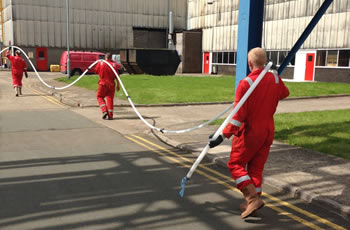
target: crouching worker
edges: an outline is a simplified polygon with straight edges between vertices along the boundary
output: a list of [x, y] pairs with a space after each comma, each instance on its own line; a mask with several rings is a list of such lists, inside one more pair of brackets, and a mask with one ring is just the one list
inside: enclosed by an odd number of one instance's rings
[[[96, 67], [96, 71], [99, 75], [98, 87], [97, 92], [97, 100], [103, 115], [102, 116], [103, 119], [113, 120], [113, 103], [115, 92], [116, 87], [118, 92], [120, 89], [119, 82], [116, 77], [113, 71], [106, 62], [99, 62]], [[112, 57], [111, 53], [106, 53], [105, 59], [119, 74], [118, 70], [122, 67], [117, 63], [112, 61]], [[117, 82], [117, 87], [115, 86], [115, 79]], [[106, 102], [105, 100], [106, 97]]]
[[[224, 138], [229, 138], [233, 135], [235, 136], [232, 142], [232, 146], [230, 158], [227, 164], [238, 189], [242, 192], [246, 202], [239, 206], [242, 212], [241, 217], [244, 219], [251, 215], [255, 215], [257, 210], [263, 207], [264, 204], [260, 197], [262, 190], [262, 176], [265, 163], [268, 157], [269, 151], [274, 138], [274, 121], [273, 116], [276, 110], [279, 100], [286, 98], [289, 94], [289, 90], [278, 75], [269, 71], [260, 82], [242, 106], [234, 116], [229, 124], [224, 128], [223, 133], [214, 140], [211, 139], [209, 145], [212, 148], [220, 144]], [[251, 73], [239, 83], [235, 96], [235, 106], [239, 102], [244, 95], [263, 70], [267, 60], [265, 49], [259, 48], [254, 48], [248, 54], [248, 63]]]
[[22, 95], [22, 85], [23, 73], [25, 73], [26, 78], [28, 77], [27, 72], [27, 67], [26, 63], [21, 57], [21, 52], [20, 50], [16, 50], [15, 52], [15, 56], [12, 56], [9, 49], [6, 54], [6, 56], [9, 60], [11, 62], [11, 66], [12, 80], [13, 86], [16, 92], [16, 97], [19, 97], [17, 96]]

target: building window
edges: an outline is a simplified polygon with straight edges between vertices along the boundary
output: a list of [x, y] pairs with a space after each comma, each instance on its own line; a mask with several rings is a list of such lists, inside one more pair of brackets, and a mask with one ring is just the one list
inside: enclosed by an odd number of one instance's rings
[[218, 63], [218, 53], [217, 52], [213, 52], [213, 55], [212, 60], [213, 58], [212, 62], [214, 63]]
[[223, 58], [223, 54], [224, 53], [220, 52], [218, 54], [218, 59], [217, 63], [222, 63]]
[[334, 50], [330, 50], [328, 51], [327, 60], [327, 66], [336, 67], [337, 65], [337, 57], [338, 51]]
[[281, 65], [287, 56], [288, 55], [288, 51], [280, 51], [279, 54], [278, 63], [275, 64], [280, 65]]
[[319, 50], [318, 52], [317, 50], [316, 57], [316, 66], [325, 66], [326, 64], [327, 51], [325, 50]]
[[235, 53], [234, 52], [230, 52], [229, 55], [229, 63], [231, 64], [235, 64]]
[[277, 65], [278, 63], [278, 51], [271, 51], [271, 54], [270, 59], [273, 63], [273, 64]]
[[350, 65], [350, 50], [340, 50], [339, 53], [339, 57], [338, 66], [341, 67], [349, 67]]
[[224, 60], [223, 58], [223, 63], [225, 64], [229, 63], [229, 53], [227, 52], [222, 53], [224, 54], [223, 56]]
[[237, 52], [213, 52], [212, 55], [212, 63], [217, 64], [230, 64], [228, 65], [236, 64], [237, 56]]

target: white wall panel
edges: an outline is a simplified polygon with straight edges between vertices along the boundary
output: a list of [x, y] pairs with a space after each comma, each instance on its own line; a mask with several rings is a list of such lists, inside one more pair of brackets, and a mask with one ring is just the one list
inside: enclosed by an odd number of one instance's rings
[[48, 22], [48, 46], [51, 47], [55, 47], [55, 37], [54, 32], [55, 28], [54, 27], [55, 23], [53, 22]]
[[80, 25], [78, 24], [74, 24], [70, 26], [71, 31], [70, 31], [73, 36], [73, 47], [79, 47], [81, 42], [80, 39], [81, 32], [80, 31]]
[[46, 21], [42, 21], [44, 22], [39, 23], [39, 25], [41, 29], [41, 34], [40, 32], [41, 37], [41, 41], [40, 46], [43, 47], [48, 47], [49, 45], [48, 28], [48, 22]]
[[54, 30], [55, 42], [55, 46], [58, 47], [63, 47], [61, 42], [62, 38], [61, 31], [61, 24], [58, 22], [54, 22]]
[[79, 25], [80, 31], [80, 47], [85, 49], [88, 48], [87, 45], [87, 39], [86, 26], [85, 24], [81, 24]]
[[94, 25], [92, 25], [92, 48], [98, 48], [99, 45], [98, 40], [99, 31], [98, 26]]
[[133, 46], [134, 37], [133, 35], [133, 31], [131, 27], [126, 27], [127, 31], [127, 39], [128, 41], [127, 48], [132, 48]]
[[93, 46], [93, 26], [91, 24], [87, 24], [86, 27], [86, 42], [87, 48], [92, 48]]
[[[61, 47], [62, 47], [66, 48], [67, 46], [67, 35], [66, 24], [65, 22], [61, 22], [59, 26], [61, 27], [58, 29], [62, 30], [60, 31], [61, 35]], [[71, 46], [70, 48], [72, 48]]]
[[[350, 9], [346, 14], [346, 26], [344, 38], [345, 38], [344, 45], [344, 47], [350, 47], [350, 38], [349, 40], [350, 36]], [[350, 3], [347, 4], [350, 5]]]
[[110, 30], [110, 48], [114, 49], [116, 46], [116, 31], [115, 27], [111, 27]]
[[40, 20], [42, 21], [46, 21], [47, 23], [48, 19], [48, 7], [39, 7], [40, 11]]
[[36, 46], [40, 46], [41, 44], [41, 30], [40, 23], [36, 22], [33, 22], [34, 26], [34, 45]]
[[104, 41], [104, 48], [107, 49], [111, 47], [110, 31], [109, 26], [104, 26], [104, 35], [103, 33]]

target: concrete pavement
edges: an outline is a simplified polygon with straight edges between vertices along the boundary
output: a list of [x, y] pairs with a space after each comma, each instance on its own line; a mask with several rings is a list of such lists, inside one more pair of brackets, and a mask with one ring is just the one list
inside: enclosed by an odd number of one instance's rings
[[[285, 191], [306, 201], [323, 207], [333, 211], [350, 220], [350, 161], [301, 148], [280, 143], [275, 141], [272, 146], [269, 158], [264, 170], [264, 183]], [[100, 121], [123, 134], [137, 133], [142, 132], [157, 136], [162, 141], [172, 146], [198, 154], [207, 143], [209, 134], [214, 133], [217, 127], [209, 126], [184, 134], [164, 134], [151, 130], [141, 122], [125, 100], [115, 98], [115, 121]], [[167, 105], [147, 106], [135, 105], [148, 122], [160, 128], [175, 130], [193, 127], [213, 117], [225, 109], [231, 103], [221, 104], [194, 104], [171, 106]], [[93, 116], [101, 116], [94, 92], [73, 86], [63, 91], [48, 89], [31, 73], [30, 78], [27, 83], [31, 87], [53, 95], [60, 99], [62, 103], [77, 108], [76, 111], [89, 109], [89, 113], [94, 114]], [[350, 95], [341, 95], [343, 96], [296, 99], [288, 99], [280, 102], [276, 113], [346, 109], [350, 109]], [[225, 140], [223, 144], [209, 151], [206, 157], [225, 168], [230, 153], [231, 141]], [[58, 87], [66, 84], [52, 80], [63, 75], [58, 73], [42, 73], [42, 77], [50, 84]]]

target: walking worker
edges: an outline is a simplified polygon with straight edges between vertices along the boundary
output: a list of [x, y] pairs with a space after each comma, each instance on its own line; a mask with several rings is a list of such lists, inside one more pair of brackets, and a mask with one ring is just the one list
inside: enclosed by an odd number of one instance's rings
[[[225, 137], [229, 138], [233, 135], [235, 136], [232, 142], [232, 146], [230, 158], [227, 164], [238, 189], [242, 192], [246, 202], [239, 206], [242, 212], [241, 216], [243, 219], [251, 215], [264, 206], [263, 202], [260, 198], [262, 191], [262, 176], [265, 163], [268, 157], [269, 151], [274, 138], [274, 121], [273, 116], [279, 101], [289, 96], [289, 91], [277, 73], [268, 72], [260, 82], [247, 100], [233, 117], [230, 123], [224, 128], [223, 133], [214, 140], [210, 140], [209, 146], [212, 148], [220, 144]], [[263, 70], [267, 60], [266, 53], [264, 49], [258, 47], [249, 51], [248, 56], [248, 63], [251, 73], [239, 83], [235, 96], [235, 105], [239, 102], [249, 88]]]
[[21, 57], [21, 52], [20, 50], [16, 50], [15, 52], [15, 56], [12, 56], [10, 52], [10, 50], [8, 50], [6, 54], [7, 59], [8, 58], [11, 63], [11, 69], [13, 86], [16, 92], [16, 97], [19, 97], [17, 96], [22, 95], [22, 85], [23, 73], [25, 73], [26, 78], [28, 77], [27, 72], [27, 67], [26, 63]]
[[[99, 62], [96, 67], [96, 71], [99, 75], [98, 87], [97, 92], [97, 100], [101, 110], [103, 114], [102, 118], [104, 119], [113, 120], [113, 103], [115, 92], [116, 87], [118, 92], [120, 89], [119, 82], [114, 73], [107, 63], [103, 62]], [[106, 53], [105, 60], [118, 72], [121, 67], [118, 63], [112, 61], [112, 57], [111, 53]], [[115, 79], [117, 82], [117, 88], [115, 85]], [[105, 100], [106, 97], [106, 102]]]

